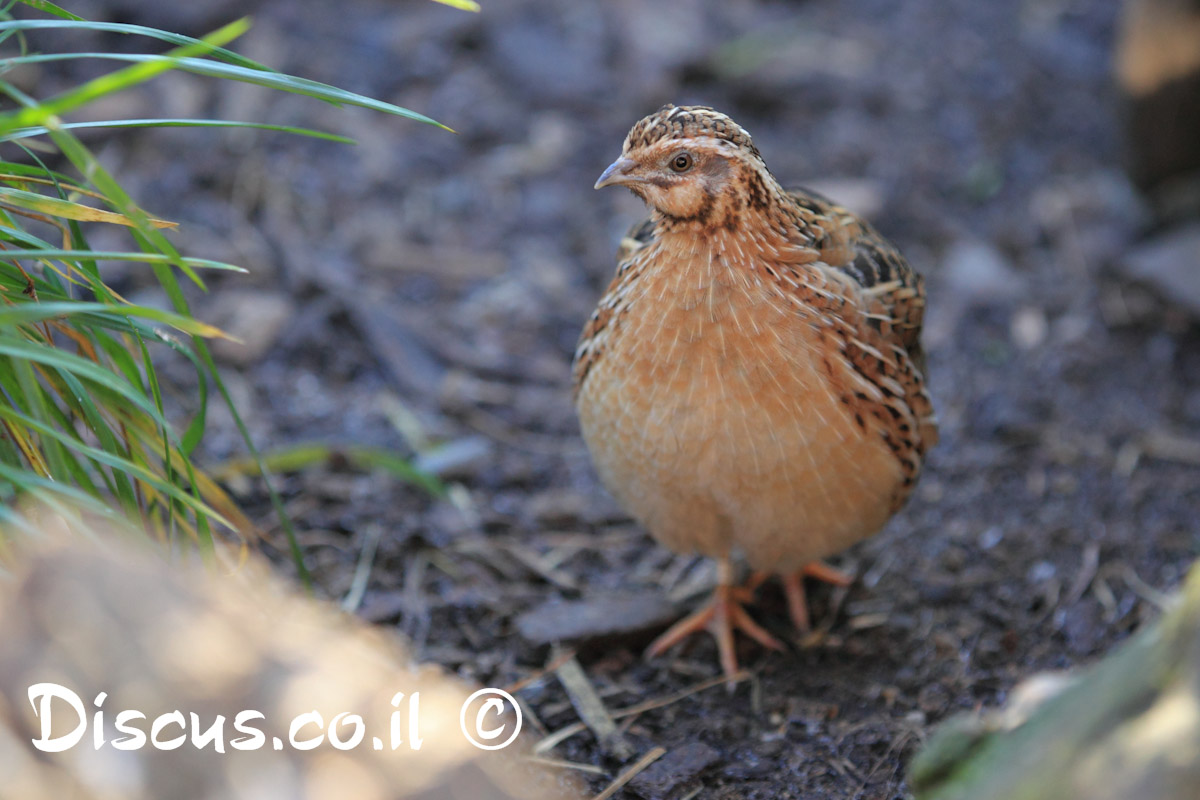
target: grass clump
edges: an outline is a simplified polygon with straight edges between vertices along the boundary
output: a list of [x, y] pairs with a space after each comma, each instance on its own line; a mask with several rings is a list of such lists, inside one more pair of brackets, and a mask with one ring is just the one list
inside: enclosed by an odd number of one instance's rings
[[[69, 115], [100, 98], [129, 89], [170, 70], [183, 70], [221, 80], [243, 81], [338, 104], [360, 106], [438, 126], [437, 122], [407, 109], [277, 71], [236, 54], [224, 47], [248, 29], [248, 20], [235, 21], [200, 40], [138, 25], [89, 22], [45, 0], [23, 0], [0, 8], [0, 54], [0, 64], [0, 202], [0, 490], [0, 520], [10, 529], [37, 530], [25, 498], [70, 520], [82, 514], [134, 518], [163, 541], [187, 541], [210, 550], [215, 530], [226, 530], [249, 540], [254, 528], [223, 489], [194, 462], [193, 455], [204, 434], [207, 406], [214, 397], [227, 404], [260, 471], [263, 465], [212, 359], [206, 340], [224, 333], [192, 317], [181, 284], [190, 281], [203, 289], [205, 272], [241, 269], [235, 265], [182, 256], [165, 234], [175, 225], [146, 213], [74, 133], [82, 127], [250, 127], [345, 141], [335, 134], [261, 122], [202, 119], [147, 119], [71, 122]], [[24, 65], [85, 58], [112, 61], [123, 65], [50, 98], [31, 97], [9, 80], [9, 72]], [[133, 35], [166, 52], [138, 54], [99, 52], [29, 52], [24, 34], [44, 29], [85, 30]], [[199, 386], [194, 414], [177, 428], [165, 417], [162, 392], [152, 356], [165, 348], [192, 366]], [[171, 312], [128, 302], [105, 282], [106, 266], [119, 260], [150, 270], [171, 302]], [[94, 225], [118, 225], [129, 233], [128, 249], [100, 252], [90, 248], [86, 232]], [[308, 579], [291, 526], [268, 482], [302, 578]], [[46, 17], [17, 19], [15, 9]]]

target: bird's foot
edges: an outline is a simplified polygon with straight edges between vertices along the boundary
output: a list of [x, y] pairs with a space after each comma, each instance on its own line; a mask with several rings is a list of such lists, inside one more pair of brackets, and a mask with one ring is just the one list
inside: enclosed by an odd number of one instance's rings
[[[789, 614], [797, 630], [801, 633], [808, 633], [812, 629], [803, 583], [804, 578], [808, 577], [837, 586], [848, 586], [853, 582], [853, 576], [833, 568], [821, 562], [814, 561], [807, 564], [797, 572], [781, 576], [781, 582], [787, 602]], [[745, 588], [753, 591], [771, 575], [766, 572], [761, 571], [753, 574]]]
[[734, 629], [740, 630], [768, 649], [783, 650], [781, 643], [750, 617], [742, 606], [752, 598], [752, 588], [720, 584], [716, 588], [710, 601], [698, 610], [675, 624], [651, 643], [646, 652], [648, 658], [657, 657], [687, 637], [701, 630], [708, 630], [717, 641], [721, 666], [726, 677], [732, 679], [738, 671], [738, 667], [734, 645]]

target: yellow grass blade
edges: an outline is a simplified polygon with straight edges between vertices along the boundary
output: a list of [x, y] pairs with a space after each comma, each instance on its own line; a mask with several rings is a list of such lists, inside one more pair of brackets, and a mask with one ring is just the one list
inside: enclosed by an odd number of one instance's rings
[[[88, 206], [9, 187], [0, 187], [0, 202], [17, 208], [58, 217], [82, 221], [95, 221], [134, 227], [135, 223], [123, 214], [96, 209]], [[151, 218], [149, 222], [157, 228], [177, 228], [179, 223]]]

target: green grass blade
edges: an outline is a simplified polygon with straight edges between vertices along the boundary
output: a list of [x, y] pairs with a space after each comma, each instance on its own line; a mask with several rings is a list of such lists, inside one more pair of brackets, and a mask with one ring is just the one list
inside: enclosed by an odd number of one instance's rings
[[[53, 246], [44, 240], [19, 228], [8, 225], [0, 224], [0, 238], [7, 242], [17, 243], [31, 251], [54, 250]], [[0, 256], [7, 260], [9, 251], [5, 250]], [[0, 211], [0, 215], [7, 218], [10, 216]], [[78, 253], [78, 254], [86, 257], [87, 253]]]
[[[90, 394], [79, 380], [69, 372], [60, 370], [59, 375], [68, 390], [62, 397], [64, 404], [73, 409], [82, 416], [91, 432], [96, 436], [104, 452], [117, 456], [127, 451], [121, 440], [121, 436], [110, 428]], [[135, 515], [140, 512], [135, 491], [130, 479], [132, 474], [127, 470], [117, 468], [112, 470], [114, 493], [127, 513]], [[39, 431], [57, 440], [67, 448], [72, 449], [71, 442], [79, 442], [78, 436], [72, 436], [62, 431], [76, 432], [71, 425], [45, 426], [52, 434], [42, 430], [37, 423], [17, 418], [15, 421], [22, 423], [28, 428]], [[91, 457], [93, 461], [115, 467], [119, 465]], [[88, 451], [74, 448], [78, 452], [89, 457]], [[4, 409], [0, 408], [0, 416], [4, 416]]]
[[84, 21], [83, 18], [65, 10], [48, 0], [20, 0], [18, 1], [28, 6], [67, 20], [80, 21]]
[[94, 329], [90, 331], [92, 339], [100, 351], [106, 354], [115, 368], [121, 373], [130, 384], [135, 385], [142, 383], [143, 377], [127, 346], [122, 342], [100, 329]]
[[[0, 61], [0, 69], [65, 59], [102, 58], [124, 61], [127, 65], [45, 101], [36, 100], [0, 78], [0, 95], [16, 100], [17, 110], [0, 114], [0, 140], [12, 142], [32, 164], [0, 163], [0, 246], [13, 248], [0, 253], [0, 292], [11, 300], [0, 306], [0, 393], [7, 402], [0, 410], [0, 500], [15, 500], [22, 491], [59, 505], [70, 496], [90, 507], [103, 508], [105, 499], [143, 517], [161, 535], [182, 528], [204, 548], [211, 547], [211, 521], [245, 531], [254, 527], [219, 486], [192, 465], [190, 457], [204, 433], [210, 380], [224, 400], [260, 472], [288, 541], [302, 583], [312, 585], [292, 523], [204, 339], [222, 332], [192, 319], [179, 271], [202, 288], [200, 269], [239, 269], [219, 262], [184, 258], [75, 134], [78, 129], [150, 127], [221, 127], [277, 131], [343, 142], [349, 138], [299, 127], [224, 120], [150, 119], [68, 122], [60, 117], [94, 100], [175, 69], [287, 91], [339, 105], [355, 105], [441, 127], [440, 123], [407, 109], [320, 83], [279, 73], [221, 47], [247, 28], [244, 19], [199, 40], [140, 26], [82, 21], [47, 0], [20, 0], [61, 20], [16, 21], [0, 19], [0, 41], [12, 36], [22, 55]], [[25, 55], [25, 34], [38, 29], [102, 31], [144, 36], [179, 45], [166, 54], [125, 56], [106, 53]], [[148, 344], [159, 341], [188, 358], [198, 375], [199, 407], [180, 439], [167, 421], [162, 393]], [[113, 260], [149, 264], [175, 311], [128, 305], [105, 284], [99, 264]], [[343, 453], [357, 468], [386, 470], [436, 492], [442, 486], [394, 454], [369, 448], [353, 448]], [[141, 253], [89, 252], [82, 222], [96, 219], [127, 225]], [[35, 147], [21, 140], [46, 135], [82, 176], [83, 183], [47, 168]], [[57, 246], [25, 230], [24, 211], [51, 216], [64, 231], [65, 242]], [[94, 208], [72, 201], [91, 190], [102, 200]], [[0, 18], [8, 18], [16, 0], [0, 0]], [[478, 8], [469, 0], [445, 0], [453, 6]], [[159, 326], [173, 326], [191, 339], [174, 336]], [[27, 287], [36, 291], [38, 303], [22, 297]], [[95, 297], [97, 302], [77, 302], [78, 296]]]
[[210, 517], [233, 530], [233, 524], [190, 494], [160, 477], [144, 466], [111, 451], [90, 446], [44, 423], [0, 405], [0, 418], [14, 421], [58, 442], [98, 463], [113, 467], [116, 474], [132, 476], [188, 507], [199, 515]]
[[[70, 179], [67, 176], [49, 169], [43, 165], [38, 166], [5, 161], [0, 163], [0, 174], [17, 176], [43, 178], [69, 183]], [[25, 153], [33, 155], [27, 149]], [[5, 176], [4, 180], [11, 180]]]
[[[122, 261], [171, 264], [172, 260], [168, 255], [141, 251], [114, 251], [68, 250], [46, 247], [38, 248], [0, 250], [0, 260], [23, 259], [41, 259], [74, 260], [78, 259], [112, 261]], [[242, 267], [224, 262], [183, 256], [180, 261], [195, 269], [208, 269], [230, 271], [247, 274], [248, 270]], [[15, 236], [17, 232], [13, 229], [0, 227], [0, 238], [12, 229]], [[26, 237], [30, 243], [40, 243], [33, 237]]]
[[[284, 125], [223, 120], [195, 119], [134, 119], [67, 123], [61, 123], [58, 128], [64, 130], [98, 128], [148, 128], [187, 127], [256, 129], [286, 133], [347, 144], [357, 144], [353, 138], [311, 129]], [[0, 141], [11, 141], [47, 134], [50, 129], [44, 126], [16, 129], [0, 137]]]
[[[11, 364], [15, 382], [9, 394], [15, 408], [21, 400], [25, 409], [32, 415], [39, 419], [47, 419], [53, 416], [32, 364], [26, 360], [14, 359]], [[40, 443], [41, 465], [30, 464], [32, 469], [50, 479], [66, 479], [70, 472], [67, 462], [68, 457], [64, 449], [55, 442]]]
[[[229, 79], [307, 96], [335, 104], [359, 106], [433, 125], [448, 131], [452, 129], [426, 116], [402, 107], [315, 81], [281, 73], [270, 73], [238, 67], [234, 65], [197, 58], [172, 55], [127, 54], [91, 52], [87, 53], [30, 55], [0, 60], [0, 67], [84, 58], [91, 58], [133, 62], [140, 66], [161, 65], [154, 74], [173, 68], [210, 77]], [[11, 124], [7, 123], [4, 115], [0, 115], [0, 134], [17, 127], [27, 127], [43, 124], [42, 120], [32, 121], [19, 120]], [[125, 72], [120, 70], [112, 75]]]
[[291, 555], [297, 569], [298, 576], [305, 589], [311, 592], [313, 587], [312, 576], [306, 565], [293, 524], [283, 505], [283, 501], [263, 464], [262, 455], [254, 443], [247, 426], [237, 409], [227, 388], [220, 378], [216, 365], [206, 344], [203, 339], [194, 339], [197, 354], [206, 367], [214, 382], [259, 470], [273, 507], [287, 538]]
[[40, 477], [0, 462], [0, 478], [8, 481], [19, 491], [46, 505], [64, 516], [73, 517], [80, 510], [99, 515], [114, 522], [127, 522], [122, 514], [88, 494], [72, 486]]
[[337, 460], [345, 462], [357, 469], [365, 471], [379, 469], [437, 496], [445, 495], [445, 487], [437, 478], [413, 466], [410, 461], [384, 448], [360, 445], [338, 445], [318, 442], [297, 444], [263, 454], [261, 466], [248, 459], [230, 461], [213, 470], [215, 475], [224, 476], [239, 474], [260, 474], [263, 466], [274, 472], [296, 472], [315, 465]]
[[86, 359], [50, 346], [38, 345], [0, 331], [0, 355], [11, 357], [18, 363], [35, 363], [56, 369], [66, 370], [85, 380], [114, 393], [151, 417], [155, 424], [167, 426], [167, 422], [144, 396], [128, 383], [110, 371]]
[[[153, 401], [160, 414], [165, 415], [161, 391], [155, 370], [143, 337], [137, 335], [136, 340], [151, 391]], [[176, 480], [174, 462], [171, 457], [171, 444], [168, 430], [161, 430], [161, 455], [166, 480], [172, 483]], [[168, 538], [173, 540], [177, 529], [176, 506], [173, 502], [168, 509]], [[198, 382], [203, 394], [207, 396], [207, 382], [200, 373]], [[211, 547], [211, 531], [206, 528], [202, 532]], [[185, 457], [190, 454], [188, 450], [184, 450]]]
[[[71, 29], [145, 36], [176, 45], [190, 45], [201, 44], [201, 40], [191, 37], [145, 26], [123, 23], [90, 21], [71, 15], [70, 20], [14, 20], [0, 23], [0, 31], [22, 31], [52, 29]], [[270, 72], [276, 72], [272, 68], [221, 47], [210, 47], [206, 50], [213, 57], [247, 68]]]
[[[132, 66], [95, 78], [68, 92], [40, 103], [28, 104], [18, 111], [0, 115], [0, 134], [5, 134], [13, 129], [38, 126], [54, 127], [48, 123], [54, 118], [109, 94], [123, 90], [177, 67], [184, 58], [210, 51], [213, 47], [228, 43], [245, 32], [250, 24], [244, 17], [221, 28], [193, 44], [172, 50], [168, 54], [147, 59], [123, 59], [137, 62]], [[25, 62], [34, 56], [0, 60], [0, 69]], [[234, 69], [266, 75], [271, 74], [232, 65], [224, 65]], [[49, 60], [60, 60], [64, 54], [53, 54]]]
[[391, 452], [378, 448], [356, 446], [349, 449], [347, 454], [352, 462], [365, 469], [382, 469], [403, 480], [415, 485], [436, 496], [443, 496], [446, 491], [445, 486], [435, 477], [413, 466], [410, 461]]
[[68, 318], [78, 316], [88, 319], [102, 318], [106, 315], [152, 319], [192, 335], [230, 338], [217, 328], [198, 321], [191, 317], [147, 306], [127, 305], [113, 305], [77, 301], [67, 302], [24, 303], [13, 306], [0, 307], [0, 327], [31, 323], [54, 318]]
[[[208, 289], [195, 271], [186, 264], [174, 246], [158, 231], [153, 228], [147, 215], [136, 206], [120, 184], [103, 168], [82, 143], [69, 132], [54, 130], [52, 124], [50, 134], [55, 143], [71, 161], [92, 183], [102, 193], [124, 214], [135, 222], [135, 226], [132, 230], [135, 241], [145, 250], [152, 250], [168, 255], [171, 264], [177, 267], [202, 290]], [[160, 273], [161, 268], [156, 265], [155, 270], [161, 283], [163, 279]], [[178, 292], [178, 286], [171, 277], [170, 281]], [[170, 286], [164, 286], [170, 295]], [[187, 314], [186, 308], [180, 312]]]

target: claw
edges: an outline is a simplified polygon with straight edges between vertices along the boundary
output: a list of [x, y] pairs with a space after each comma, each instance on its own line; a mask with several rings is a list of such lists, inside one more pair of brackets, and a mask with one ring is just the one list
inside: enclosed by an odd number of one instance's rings
[[731, 585], [732, 571], [726, 562], [719, 562], [720, 581], [709, 602], [693, 613], [675, 624], [651, 643], [646, 652], [646, 656], [652, 658], [660, 655], [689, 636], [701, 630], [708, 630], [716, 639], [722, 670], [727, 678], [731, 679], [739, 672], [734, 645], [734, 630], [740, 630], [768, 649], [783, 650], [782, 644], [766, 630], [751, 618], [742, 605], [751, 599], [752, 591], [749, 587], [736, 587]]
[[[790, 617], [797, 630], [801, 633], [808, 633], [812, 628], [802, 579], [808, 577], [837, 586], [849, 586], [853, 581], [853, 576], [822, 563], [813, 561], [807, 564], [797, 572], [781, 576], [781, 582], [787, 602]], [[753, 574], [747, 586], [756, 588], [769, 577], [769, 573], [760, 571]]]
[[[709, 602], [672, 626], [653, 641], [646, 651], [648, 659], [659, 656], [694, 633], [705, 629], [716, 638], [722, 671], [730, 680], [738, 671], [733, 632], [739, 630], [768, 649], [783, 650], [781, 643], [750, 616], [742, 606], [751, 601], [757, 588], [771, 576], [765, 571], [754, 572], [744, 586], [732, 586], [733, 570], [728, 561], [718, 560], [718, 583]], [[852, 576], [820, 562], [811, 562], [796, 572], [780, 576], [790, 616], [798, 631], [806, 634], [811, 628], [803, 581], [806, 576], [838, 586], [846, 586], [853, 582]]]

